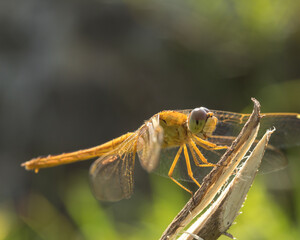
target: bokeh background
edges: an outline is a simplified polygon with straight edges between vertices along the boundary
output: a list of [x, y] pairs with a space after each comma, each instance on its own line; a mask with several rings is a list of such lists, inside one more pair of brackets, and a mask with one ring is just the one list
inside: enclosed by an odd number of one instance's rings
[[[165, 109], [182, 109], [204, 106], [213, 109], [242, 112], [250, 111], [252, 106], [251, 97], [256, 97], [261, 103], [263, 112], [300, 112], [300, 2], [296, 0], [278, 1], [264, 0], [232, 1], [124, 0], [53, 1], [47, 0], [0, 0], [0, 212], [0, 239], [158, 239], [163, 231], [190, 196], [168, 179], [153, 174], [148, 175], [137, 165], [135, 169], [135, 192], [131, 199], [113, 203], [99, 203], [93, 197], [89, 187], [88, 174], [90, 161], [43, 170], [38, 175], [20, 168], [21, 163], [39, 155], [56, 154], [95, 146], [127, 132], [137, 129], [143, 122], [154, 114]], [[229, 232], [239, 239], [300, 239], [300, 233], [300, 158], [299, 147], [294, 147], [286, 152], [291, 164], [282, 172], [259, 176], [256, 180], [240, 215]]]

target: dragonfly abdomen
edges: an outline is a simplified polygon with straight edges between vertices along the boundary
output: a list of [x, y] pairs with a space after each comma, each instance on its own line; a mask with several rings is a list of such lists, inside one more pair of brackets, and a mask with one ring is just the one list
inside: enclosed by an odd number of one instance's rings
[[104, 155], [105, 154], [113, 152], [116, 149], [118, 149], [118, 146], [129, 138], [133, 133], [129, 132], [117, 138], [98, 146], [83, 150], [75, 151], [76, 152], [65, 153], [57, 155], [50, 155], [45, 157], [41, 157], [35, 158], [22, 164], [27, 170], [35, 170], [37, 173], [40, 168], [44, 168], [57, 166], [65, 164], [73, 163], [74, 162], [86, 160]]

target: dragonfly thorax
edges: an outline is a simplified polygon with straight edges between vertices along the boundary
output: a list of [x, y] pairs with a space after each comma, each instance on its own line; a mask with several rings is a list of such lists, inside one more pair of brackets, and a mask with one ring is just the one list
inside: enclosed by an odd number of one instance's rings
[[163, 142], [162, 147], [164, 148], [168, 147], [179, 146], [186, 141], [188, 134], [187, 122], [187, 118], [186, 114], [174, 111], [164, 111], [159, 114], [159, 122], [161, 127], [163, 128], [164, 134]]

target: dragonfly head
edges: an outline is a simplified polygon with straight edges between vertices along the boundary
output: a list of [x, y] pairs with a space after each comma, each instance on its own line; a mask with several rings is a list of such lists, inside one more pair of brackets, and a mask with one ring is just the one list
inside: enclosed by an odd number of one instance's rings
[[191, 132], [197, 135], [201, 133], [205, 135], [211, 135], [211, 134], [215, 129], [216, 123], [217, 125], [217, 121], [216, 117], [214, 117], [212, 112], [210, 112], [207, 108], [201, 107], [200, 108], [196, 108], [192, 110], [188, 118], [188, 127]]

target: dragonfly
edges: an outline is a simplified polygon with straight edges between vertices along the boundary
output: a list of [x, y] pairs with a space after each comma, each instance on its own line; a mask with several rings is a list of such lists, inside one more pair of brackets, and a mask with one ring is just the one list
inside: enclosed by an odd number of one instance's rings
[[[210, 110], [204, 107], [199, 107], [194, 109], [180, 110], [167, 110], [159, 112], [146, 121], [140, 128], [133, 132], [129, 132], [104, 144], [87, 149], [61, 154], [35, 158], [22, 164], [26, 170], [33, 170], [37, 173], [42, 168], [46, 168], [94, 158], [98, 158], [91, 166], [89, 171], [92, 190], [97, 200], [110, 201], [118, 201], [125, 198], [130, 198], [133, 192], [133, 176], [136, 154], [142, 167], [149, 172], [155, 172], [168, 177], [187, 192], [194, 194], [188, 188], [183, 185], [182, 181], [192, 181], [200, 187], [200, 182], [209, 170], [202, 170], [216, 166], [216, 161], [234, 140], [251, 114], [246, 114], [215, 110]], [[276, 131], [272, 136], [263, 160], [263, 167], [265, 172], [281, 169], [287, 165], [287, 160], [281, 150], [291, 146], [300, 145], [300, 113], [265, 113], [262, 117], [259, 138], [263, 135], [266, 129], [275, 127]]]

